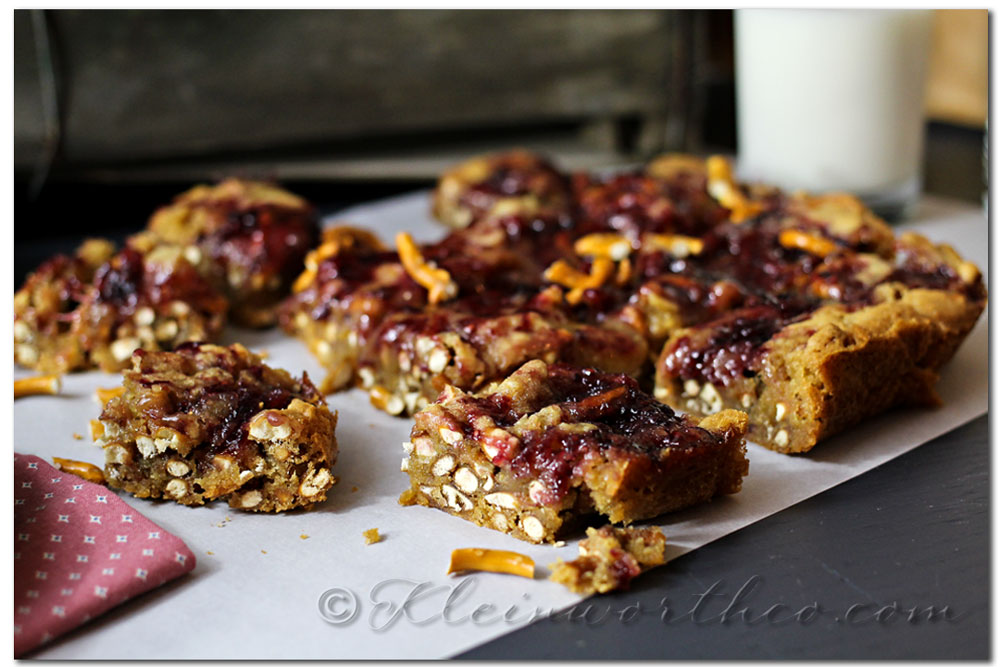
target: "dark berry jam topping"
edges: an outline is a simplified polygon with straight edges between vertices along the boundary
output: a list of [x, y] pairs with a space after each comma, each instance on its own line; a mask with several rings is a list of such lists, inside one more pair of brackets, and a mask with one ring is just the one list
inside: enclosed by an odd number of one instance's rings
[[535, 173], [524, 169], [513, 168], [508, 166], [502, 166], [492, 171], [487, 179], [472, 186], [473, 190], [504, 197], [517, 196], [530, 193]]
[[38, 312], [38, 316], [57, 315], [69, 315], [84, 301], [90, 288], [89, 282], [91, 277], [91, 272], [81, 258], [64, 255], [57, 255], [45, 261], [26, 281], [25, 287], [30, 293], [37, 286], [45, 286], [54, 285], [58, 298], [58, 313]]
[[144, 271], [142, 256], [135, 250], [131, 248], [125, 248], [118, 255], [98, 269], [95, 279], [99, 300], [116, 308], [130, 311], [134, 311], [139, 300], [142, 287]]
[[184, 261], [173, 263], [149, 262], [133, 248], [126, 247], [96, 271], [94, 280], [97, 303], [109, 306], [119, 322], [129, 318], [141, 305], [150, 306], [154, 308], [177, 301], [182, 301], [198, 312], [210, 315], [220, 314], [228, 308], [224, 298], [193, 266]]
[[701, 188], [690, 187], [691, 181], [668, 182], [646, 176], [640, 172], [631, 172], [600, 179], [588, 174], [574, 174], [572, 182], [579, 218], [579, 230], [582, 234], [605, 231], [616, 231], [636, 239], [644, 232], [699, 235], [711, 226], [725, 220], [726, 212], [707, 196]]
[[648, 465], [656, 465], [665, 449], [689, 449], [717, 444], [717, 436], [691, 424], [688, 420], [640, 390], [637, 381], [625, 375], [603, 373], [596, 370], [553, 364], [548, 366], [548, 378], [537, 378], [548, 390], [545, 402], [516, 410], [510, 397], [496, 394], [480, 398], [466, 398], [470, 425], [479, 415], [488, 415], [497, 425], [509, 427], [526, 414], [535, 412], [549, 405], [558, 405], [564, 424], [593, 423], [594, 429], [565, 430], [556, 426], [526, 433], [518, 450], [510, 460], [510, 468], [516, 476], [539, 478], [554, 497], [562, 497], [569, 489], [573, 476], [578, 474], [578, 467], [588, 457], [613, 449], [620, 455], [641, 459]]
[[[726, 384], [757, 371], [764, 344], [785, 325], [805, 317], [825, 304], [841, 304], [850, 310], [872, 304], [878, 297], [878, 285], [896, 281], [908, 287], [961, 290], [973, 301], [986, 298], [982, 284], [967, 285], [935, 254], [897, 242], [894, 250], [886, 247], [881, 228], [863, 228], [845, 238], [833, 235], [824, 221], [811, 219], [776, 190], [755, 187], [747, 190], [765, 210], [743, 223], [728, 222], [728, 212], [707, 193], [704, 173], [684, 172], [665, 179], [634, 172], [603, 177], [576, 173], [568, 185], [573, 204], [563, 209], [478, 219], [467, 229], [454, 231], [439, 242], [422, 248], [425, 259], [446, 270], [459, 288], [457, 298], [430, 307], [426, 302], [426, 290], [403, 272], [395, 284], [372, 286], [373, 272], [381, 262], [398, 262], [395, 253], [350, 254], [326, 261], [319, 270], [319, 288], [306, 294], [313, 317], [327, 318], [335, 301], [343, 305], [355, 291], [380, 303], [380, 313], [399, 315], [379, 334], [384, 342], [396, 344], [409, 336], [454, 331], [469, 341], [474, 331], [490, 330], [486, 320], [516, 313], [538, 313], [557, 328], [569, 322], [599, 324], [613, 318], [645, 324], [624, 307], [649, 305], [655, 311], [667, 303], [677, 324], [697, 329], [673, 346], [666, 370], [684, 377]], [[564, 260], [581, 272], [587, 272], [591, 259], [577, 256], [573, 242], [591, 233], [618, 233], [630, 238], [636, 248], [643, 233], [678, 234], [700, 238], [704, 248], [683, 258], [661, 250], [632, 252], [630, 268], [618, 263], [614, 277], [600, 286], [584, 290], [569, 304], [566, 285], [553, 291], [544, 273], [555, 261]], [[472, 189], [473, 197], [494, 197], [557, 190], [550, 168], [514, 161], [495, 167], [491, 176]], [[819, 255], [790, 243], [781, 234], [790, 229], [818, 238]]]
[[318, 228], [314, 213], [308, 209], [301, 209], [265, 204], [261, 204], [250, 208], [230, 210], [225, 215], [225, 223], [204, 240], [212, 257], [229, 265], [239, 266], [248, 274], [281, 276], [285, 281], [290, 281], [301, 271], [304, 257], [317, 240]]
[[611, 575], [615, 583], [614, 586], [615, 590], [628, 590], [631, 580], [641, 573], [641, 569], [635, 558], [630, 554], [619, 548], [613, 548], [608, 552], [612, 560], [610, 565]]
[[461, 195], [460, 200], [463, 205], [476, 211], [487, 211], [498, 199], [534, 195], [543, 205], [557, 203], [565, 198], [568, 187], [563, 176], [550, 164], [543, 160], [532, 158], [518, 158], [512, 162], [495, 165], [483, 181], [469, 185]]
[[787, 323], [776, 308], [766, 306], [736, 310], [717, 319], [695, 328], [692, 333], [677, 340], [663, 361], [665, 370], [672, 375], [680, 378], [706, 380], [714, 384], [729, 385], [737, 378], [751, 376], [755, 373], [762, 354], [762, 345]]
[[[248, 422], [253, 415], [268, 409], [286, 409], [294, 398], [315, 403], [322, 400], [320, 393], [304, 373], [301, 380], [296, 380], [285, 373], [265, 366], [225, 349], [210, 353], [204, 350], [201, 343], [187, 342], [168, 353], [153, 353], [142, 350], [136, 352], [140, 360], [141, 373], [129, 372], [139, 384], [148, 387], [159, 385], [163, 389], [152, 393], [137, 407], [151, 423], [175, 428], [193, 420], [199, 423], [198, 434], [205, 445], [204, 456], [209, 457], [222, 453], [241, 459], [256, 454], [257, 446], [248, 440]], [[197, 373], [198, 380], [192, 383], [186, 379]]]

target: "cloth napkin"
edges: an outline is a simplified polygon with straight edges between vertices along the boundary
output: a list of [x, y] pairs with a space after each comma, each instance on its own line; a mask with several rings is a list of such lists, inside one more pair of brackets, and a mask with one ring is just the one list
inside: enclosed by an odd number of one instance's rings
[[39, 457], [14, 453], [14, 657], [19, 656], [84, 623], [129, 599], [161, 585], [193, 569], [196, 562], [195, 556], [179, 538], [164, 530], [137, 512], [107, 488], [58, 470]]

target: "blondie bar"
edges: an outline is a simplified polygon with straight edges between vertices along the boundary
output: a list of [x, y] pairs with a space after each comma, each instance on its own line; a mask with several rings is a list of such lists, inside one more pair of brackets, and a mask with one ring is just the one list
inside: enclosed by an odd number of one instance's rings
[[159, 246], [143, 254], [130, 246], [116, 252], [112, 242], [91, 239], [84, 243], [73, 256], [59, 255], [47, 261], [31, 274], [14, 297], [14, 358], [17, 363], [43, 372], [60, 373], [97, 367], [108, 372], [127, 368], [133, 350], [169, 350], [184, 342], [213, 339], [220, 331], [225, 318], [226, 301], [184, 256], [178, 246]]
[[137, 351], [132, 358], [132, 369], [124, 372], [124, 391], [106, 403], [94, 432], [106, 454], [105, 476], [109, 484], [142, 498], [167, 498], [186, 505], [200, 505], [216, 499], [226, 499], [233, 508], [261, 512], [283, 511], [320, 502], [336, 481], [331, 470], [338, 453], [335, 431], [337, 419], [306, 375], [298, 380], [285, 371], [266, 366], [259, 357], [238, 344], [226, 347], [188, 342], [172, 352]]
[[141, 247], [166, 244], [181, 246], [185, 255], [230, 301], [230, 317], [237, 323], [253, 327], [271, 326], [276, 322], [276, 307], [289, 294], [293, 281], [302, 272], [305, 255], [315, 244], [319, 233], [315, 210], [302, 198], [271, 184], [237, 179], [227, 179], [213, 186], [199, 185], [177, 196], [172, 203], [157, 210], [150, 219], [146, 230], [132, 238], [132, 244]]
[[417, 414], [402, 467], [409, 475], [410, 486], [399, 499], [402, 504], [432, 506], [481, 525], [533, 542], [550, 541], [588, 517], [599, 513], [615, 523], [638, 521], [739, 491], [748, 469], [743, 438], [747, 424], [745, 414], [729, 409], [697, 422], [677, 414], [642, 391], [631, 377], [535, 360], [526, 364], [505, 379], [473, 394], [448, 386], [437, 401]]

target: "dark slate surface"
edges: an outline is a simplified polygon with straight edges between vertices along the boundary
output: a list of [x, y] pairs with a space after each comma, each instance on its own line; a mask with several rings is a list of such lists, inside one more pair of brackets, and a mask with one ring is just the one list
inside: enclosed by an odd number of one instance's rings
[[[594, 598], [577, 606], [574, 616], [547, 618], [458, 656], [465, 659], [840, 659], [989, 659], [989, 588], [990, 584], [988, 415], [984, 416], [848, 482], [684, 556], [640, 578], [630, 592]], [[664, 622], [664, 606], [672, 611]], [[927, 613], [933, 605], [934, 621]]]

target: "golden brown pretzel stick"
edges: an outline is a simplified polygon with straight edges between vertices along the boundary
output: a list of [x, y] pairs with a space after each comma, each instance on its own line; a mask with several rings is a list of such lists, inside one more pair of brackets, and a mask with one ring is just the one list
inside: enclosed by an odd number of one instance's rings
[[61, 378], [57, 375], [45, 375], [41, 376], [34, 376], [14, 381], [14, 399], [35, 395], [57, 395], [61, 390]]

